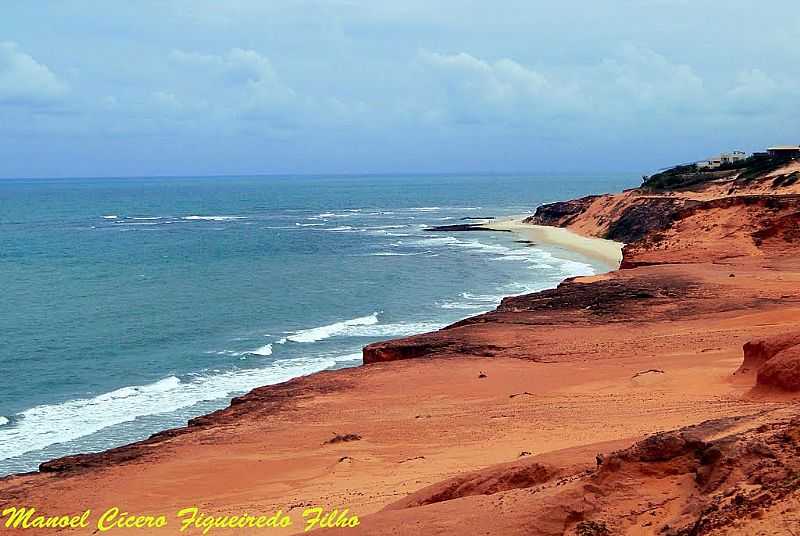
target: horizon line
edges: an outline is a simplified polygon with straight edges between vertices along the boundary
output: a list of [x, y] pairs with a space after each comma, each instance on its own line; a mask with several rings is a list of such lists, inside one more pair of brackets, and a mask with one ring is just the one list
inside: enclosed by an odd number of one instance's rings
[[310, 177], [369, 177], [392, 176], [400, 177], [469, 176], [491, 176], [502, 177], [528, 175], [541, 175], [552, 174], [557, 175], [598, 176], [612, 174], [640, 174], [640, 171], [624, 170], [618, 170], [599, 172], [584, 172], [561, 170], [541, 170], [537, 171], [469, 171], [435, 172], [362, 172], [355, 173], [343, 172], [328, 173], [324, 172], [318, 173], [280, 173], [276, 172], [268, 173], [235, 173], [227, 174], [221, 173], [199, 174], [133, 175], [71, 175], [49, 176], [0, 176], [0, 181], [29, 180], [110, 179], [132, 180], [141, 179], [192, 179], [215, 178], [249, 178]]

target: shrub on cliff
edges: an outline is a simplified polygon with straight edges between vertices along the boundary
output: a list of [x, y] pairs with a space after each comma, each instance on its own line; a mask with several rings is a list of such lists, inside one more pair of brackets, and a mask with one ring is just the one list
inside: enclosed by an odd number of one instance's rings
[[675, 190], [693, 186], [717, 179], [736, 176], [738, 181], [750, 181], [776, 170], [784, 166], [792, 160], [788, 157], [775, 157], [764, 154], [757, 154], [737, 162], [724, 164], [712, 170], [701, 170], [696, 164], [680, 165], [655, 174], [643, 180], [642, 188], [661, 191], [668, 190]]

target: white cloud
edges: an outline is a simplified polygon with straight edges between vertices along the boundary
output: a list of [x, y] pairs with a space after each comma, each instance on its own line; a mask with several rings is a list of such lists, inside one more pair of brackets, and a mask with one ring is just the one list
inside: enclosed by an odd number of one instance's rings
[[774, 77], [757, 68], [753, 68], [738, 73], [732, 87], [722, 96], [721, 103], [725, 111], [734, 114], [752, 115], [778, 112], [783, 113], [785, 120], [793, 120], [792, 117], [797, 115], [797, 108], [796, 104], [800, 98], [800, 87], [794, 82]]
[[648, 48], [624, 45], [612, 55], [591, 65], [561, 65], [535, 69], [509, 58], [486, 60], [467, 53], [447, 54], [423, 51], [418, 54], [421, 62], [433, 72], [433, 78], [446, 96], [436, 104], [448, 112], [443, 115], [456, 120], [472, 120], [481, 122], [498, 121], [542, 126], [548, 123], [557, 129], [568, 119], [602, 122], [664, 112], [698, 111], [713, 102], [702, 77], [689, 65], [676, 62]]
[[499, 119], [511, 121], [573, 113], [583, 106], [583, 100], [573, 84], [551, 77], [508, 58], [491, 61], [484, 60], [464, 52], [453, 54], [422, 51], [418, 54], [422, 64], [430, 68], [436, 81], [446, 94], [441, 104], [448, 108], [450, 116], [459, 121], [474, 121], [481, 122]]
[[[269, 59], [253, 50], [234, 48], [222, 55], [204, 54], [175, 50], [170, 53], [170, 60], [178, 65], [199, 71], [198, 77], [205, 76], [212, 79], [212, 83], [195, 83], [194, 90], [206, 89], [204, 98], [217, 107], [241, 117], [249, 118], [254, 117], [272, 119], [277, 122], [285, 123], [289, 113], [295, 112], [302, 103], [295, 91], [278, 76]], [[174, 93], [162, 92], [162, 102], [165, 95], [169, 95], [169, 100], [174, 103], [179, 99]]]
[[653, 111], [668, 108], [690, 108], [698, 106], [706, 95], [706, 88], [703, 80], [692, 67], [686, 64], [673, 62], [665, 56], [647, 48], [627, 44], [613, 57], [604, 59], [599, 68], [596, 82], [607, 96], [616, 95], [641, 108], [649, 108]]
[[45, 65], [37, 61], [28, 54], [22, 51], [16, 43], [10, 42], [0, 42], [0, 104], [25, 106], [26, 105], [40, 106], [54, 103], [67, 92], [68, 86]]

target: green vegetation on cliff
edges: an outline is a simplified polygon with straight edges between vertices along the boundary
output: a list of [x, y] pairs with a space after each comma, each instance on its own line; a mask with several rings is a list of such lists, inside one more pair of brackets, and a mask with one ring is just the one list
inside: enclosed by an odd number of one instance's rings
[[718, 179], [730, 178], [736, 176], [739, 181], [750, 181], [780, 168], [790, 162], [791, 158], [771, 156], [760, 152], [736, 163], [724, 164], [712, 170], [698, 168], [697, 164], [680, 165], [655, 174], [646, 178], [641, 187], [658, 191], [683, 189]]

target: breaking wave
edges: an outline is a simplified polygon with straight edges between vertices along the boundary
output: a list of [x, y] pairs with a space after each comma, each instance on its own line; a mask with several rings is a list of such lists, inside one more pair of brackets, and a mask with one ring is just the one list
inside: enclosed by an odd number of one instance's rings
[[354, 327], [373, 325], [378, 323], [378, 311], [367, 316], [360, 317], [331, 324], [299, 331], [293, 335], [286, 337], [288, 341], [303, 343], [315, 342], [335, 336], [345, 334]]
[[264, 368], [241, 369], [215, 374], [195, 374], [182, 379], [171, 376], [150, 384], [125, 387], [90, 398], [72, 400], [57, 404], [42, 405], [31, 408], [16, 416], [14, 426], [8, 426], [0, 419], [0, 460], [11, 458], [90, 435], [112, 426], [133, 421], [140, 417], [170, 413], [202, 402], [224, 399], [234, 395], [243, 393], [259, 386], [274, 384], [361, 359], [361, 353], [289, 359], [277, 361]]

